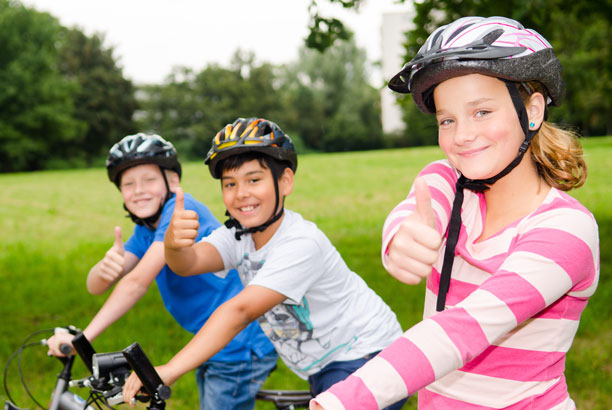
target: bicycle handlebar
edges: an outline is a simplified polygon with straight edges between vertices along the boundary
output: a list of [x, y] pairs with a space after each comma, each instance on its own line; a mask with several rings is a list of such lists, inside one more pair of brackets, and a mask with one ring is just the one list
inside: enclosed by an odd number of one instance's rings
[[144, 388], [150, 396], [155, 398], [158, 400], [167, 400], [171, 395], [171, 389], [163, 383], [159, 375], [143, 351], [139, 344], [135, 342], [122, 351], [125, 358], [131, 367], [135, 372], [143, 384]]
[[89, 341], [81, 331], [79, 331], [72, 340], [72, 344], [77, 353], [89, 371], [93, 374], [92, 361], [92, 356], [96, 353], [94, 349]]
[[[171, 391], [169, 387], [165, 386], [149, 360], [139, 345], [135, 343], [120, 352], [97, 354], [87, 339], [80, 330], [71, 325], [60, 329], [76, 336], [71, 340], [72, 346], [68, 344], [60, 344], [60, 351], [67, 356], [58, 356], [57, 359], [63, 363], [63, 370], [58, 374], [49, 409], [58, 410], [93, 410], [93, 404], [99, 409], [105, 408], [112, 409], [114, 405], [122, 403], [122, 388], [131, 369], [135, 372], [143, 383], [143, 394], [136, 395], [136, 399], [143, 402], [151, 402], [147, 409], [156, 410], [165, 409], [165, 400], [170, 397]], [[37, 342], [28, 343], [35, 335], [52, 331], [56, 332], [59, 328], [36, 331], [29, 335], [18, 350], [13, 353], [7, 362], [4, 373], [4, 386], [7, 398], [4, 409], [20, 409], [14, 402], [9, 393], [7, 382], [7, 373], [9, 365], [15, 357], [21, 358], [21, 353], [24, 348], [48, 344], [45, 338]], [[71, 373], [75, 356], [70, 354], [73, 347], [92, 375], [78, 380], [72, 380]], [[21, 369], [21, 364], [19, 360], [18, 368], [23, 387], [30, 398], [40, 408], [46, 408], [33, 397], [26, 384]], [[89, 397], [85, 400], [69, 390], [70, 387], [85, 387], [90, 389]]]
[[69, 355], [71, 352], [72, 351], [72, 347], [68, 344], [63, 343], [61, 344], [60, 345], [60, 352], [64, 354], [65, 355]]

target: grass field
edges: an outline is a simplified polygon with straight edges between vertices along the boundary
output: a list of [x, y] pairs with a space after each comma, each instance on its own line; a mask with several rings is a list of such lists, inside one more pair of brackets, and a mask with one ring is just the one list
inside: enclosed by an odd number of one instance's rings
[[[4, 365], [26, 336], [36, 330], [71, 324], [84, 328], [106, 298], [88, 296], [85, 287], [85, 278], [90, 267], [101, 258], [113, 241], [113, 226], [121, 225], [125, 233], [131, 232], [131, 221], [124, 217], [119, 192], [108, 182], [104, 169], [90, 169], [0, 175], [3, 194], [0, 200], [0, 293], [4, 297], [0, 307], [0, 364]], [[422, 313], [423, 285], [413, 287], [401, 285], [385, 273], [380, 263], [379, 253], [381, 229], [384, 219], [393, 206], [404, 198], [416, 173], [427, 163], [443, 156], [436, 147], [380, 151], [307, 155], [300, 158], [294, 191], [287, 201], [287, 207], [315, 222], [330, 238], [349, 264], [395, 311], [404, 329], [419, 321]], [[583, 139], [589, 171], [587, 185], [572, 194], [592, 211], [599, 223], [601, 246], [601, 275], [599, 287], [583, 314], [579, 331], [566, 363], [566, 375], [571, 394], [580, 409], [612, 409], [612, 365], [609, 358], [612, 347], [612, 283], [609, 276], [612, 266], [612, 194], [611, 174], [612, 137]], [[189, 339], [189, 335], [177, 325], [163, 307], [158, 293], [153, 288], [135, 307], [94, 342], [97, 352], [118, 351], [135, 341], [139, 342], [154, 364], [164, 363]], [[53, 380], [59, 369], [57, 361], [46, 356], [46, 348], [27, 349], [22, 360], [26, 379], [37, 398], [46, 403]], [[218, 182], [211, 179], [202, 162], [184, 164], [183, 188], [208, 205], [221, 221], [224, 213]], [[195, 409], [197, 396], [192, 375], [187, 375], [173, 386], [172, 409]], [[308, 385], [281, 365], [265, 384], [271, 388], [304, 388]], [[34, 407], [23, 395], [16, 367], [12, 366], [9, 372], [9, 390], [21, 407]], [[75, 376], [84, 376], [84, 366], [76, 365]], [[404, 408], [416, 409], [416, 400], [412, 398]], [[258, 409], [272, 408], [259, 404]], [[6, 399], [2, 390], [0, 399]]]

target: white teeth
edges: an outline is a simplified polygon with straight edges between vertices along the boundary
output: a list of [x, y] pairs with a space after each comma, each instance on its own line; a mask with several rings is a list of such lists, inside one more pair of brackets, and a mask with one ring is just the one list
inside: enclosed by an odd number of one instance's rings
[[243, 212], [248, 212], [253, 210], [254, 208], [255, 210], [255, 206], [248, 206], [246, 207], [241, 208], [239, 209]]

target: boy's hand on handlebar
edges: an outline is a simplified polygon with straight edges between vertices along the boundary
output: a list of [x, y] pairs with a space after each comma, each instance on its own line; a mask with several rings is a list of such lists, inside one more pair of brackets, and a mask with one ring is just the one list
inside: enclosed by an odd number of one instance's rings
[[57, 330], [54, 335], [48, 339], [46, 343], [49, 349], [47, 354], [60, 357], [65, 357], [66, 355], [60, 350], [62, 345], [66, 345], [70, 346], [72, 350], [70, 354], [74, 354], [74, 350], [72, 346], [71, 342], [74, 337], [75, 336], [65, 331]]
[[135, 402], [134, 398], [139, 391], [142, 387], [142, 383], [138, 377], [135, 372], [132, 372], [126, 381], [123, 387], [123, 401], [131, 406], [134, 406]]
[[113, 283], [121, 277], [123, 273], [125, 260], [124, 255], [124, 244], [122, 238], [122, 232], [120, 227], [117, 225], [114, 229], [115, 235], [115, 240], [112, 247], [108, 250], [99, 265], [98, 274], [101, 279], [109, 283]]
[[188, 247], [193, 245], [197, 236], [199, 227], [199, 222], [197, 212], [190, 210], [185, 210], [184, 205], [184, 193], [179, 186], [176, 190], [176, 195], [175, 206], [172, 218], [166, 232], [164, 240], [164, 244], [167, 249], [178, 250], [182, 248]]
[[[134, 399], [144, 385], [142, 383], [135, 372], [132, 372], [126, 381], [123, 387], [123, 401], [133, 407], [135, 403]], [[166, 365], [156, 366], [155, 370], [158, 374], [165, 385], [170, 385], [175, 381], [170, 375]]]
[[432, 272], [432, 266], [438, 258], [438, 253], [443, 237], [438, 231], [434, 211], [431, 204], [431, 196], [428, 185], [423, 178], [418, 178], [415, 182], [416, 210], [403, 221], [388, 247], [387, 269], [392, 276], [407, 284], [417, 284]]

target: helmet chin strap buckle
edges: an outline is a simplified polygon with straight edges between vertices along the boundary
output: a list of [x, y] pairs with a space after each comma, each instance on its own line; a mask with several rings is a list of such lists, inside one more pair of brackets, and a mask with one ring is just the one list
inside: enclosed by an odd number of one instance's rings
[[519, 152], [523, 153], [526, 152], [530, 144], [531, 140], [526, 138], [521, 145], [519, 149]]

